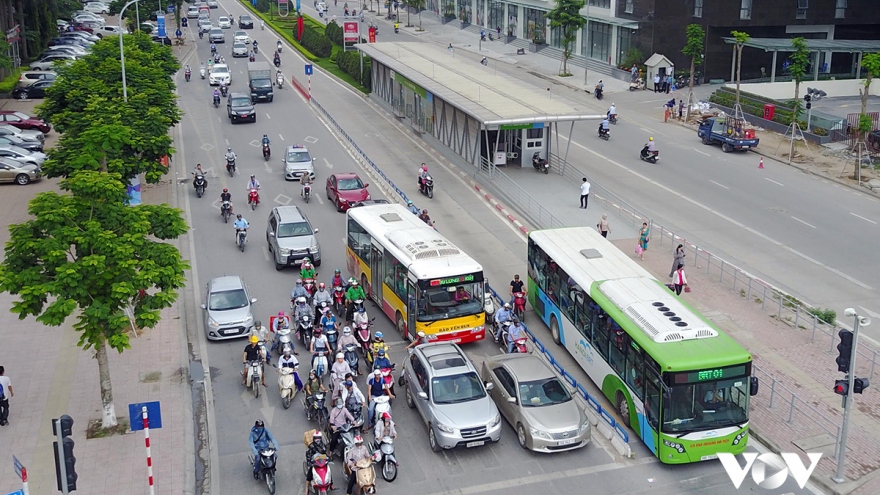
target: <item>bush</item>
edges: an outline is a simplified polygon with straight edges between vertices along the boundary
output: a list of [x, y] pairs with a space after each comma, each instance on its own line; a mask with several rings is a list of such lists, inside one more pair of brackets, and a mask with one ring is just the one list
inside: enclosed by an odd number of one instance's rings
[[823, 128], [817, 127], [812, 129], [812, 133], [817, 136], [828, 136], [828, 131]]
[[269, 0], [257, 0], [255, 8], [260, 12], [264, 13], [265, 14], [270, 12], [270, 5]]
[[342, 27], [334, 21], [332, 21], [326, 25], [324, 34], [334, 43], [337, 45], [342, 46], [344, 45], [344, 36]]
[[836, 324], [836, 313], [833, 309], [809, 308], [809, 313], [815, 316], [827, 324], [832, 325], [832, 326]]
[[14, 88], [20, 77], [21, 67], [12, 71], [0, 84], [0, 93], [11, 93]]
[[330, 56], [332, 51], [332, 43], [329, 38], [323, 34], [317, 32], [309, 26], [306, 26], [303, 32], [301, 39], [298, 40], [306, 49], [317, 57], [326, 58]]
[[371, 60], [368, 56], [364, 56], [363, 63], [363, 72], [359, 74], [360, 68], [360, 54], [355, 51], [343, 51], [337, 54], [336, 60], [338, 67], [344, 72], [348, 74], [356, 80], [363, 86], [369, 90], [371, 87]]

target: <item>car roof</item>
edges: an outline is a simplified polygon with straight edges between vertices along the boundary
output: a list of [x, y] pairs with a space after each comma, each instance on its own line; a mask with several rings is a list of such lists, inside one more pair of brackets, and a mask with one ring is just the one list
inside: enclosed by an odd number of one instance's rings
[[230, 99], [235, 98], [248, 98], [249, 100], [249, 95], [248, 95], [244, 93], [236, 92], [232, 92], [228, 95]]
[[287, 146], [286, 151], [288, 152], [296, 150], [299, 150], [308, 152], [308, 148], [302, 145], [296, 144], [292, 145]]
[[350, 179], [359, 178], [359, 176], [355, 173], [347, 172], [349, 173], [337, 173], [331, 174], [334, 176], [338, 179]]
[[304, 215], [298, 207], [294, 205], [295, 206], [279, 206], [272, 209], [278, 216], [281, 223], [285, 223], [303, 221], [307, 221]]
[[503, 365], [515, 376], [518, 381], [533, 381], [551, 378], [555, 378], [556, 376], [543, 360], [539, 357], [529, 354], [507, 354], [503, 355], [493, 356], [488, 359], [491, 366]]
[[33, 120], [38, 120], [36, 117], [30, 116], [27, 114], [18, 110], [0, 110], [0, 115], [20, 114], [25, 115], [28, 119]]
[[433, 376], [444, 376], [458, 374], [475, 370], [473, 366], [467, 359], [458, 346], [452, 343], [442, 342], [419, 345], [416, 349], [422, 355], [429, 365]]
[[215, 278], [210, 281], [210, 285], [212, 292], [242, 289], [244, 288], [244, 284], [240, 276], [224, 276]]

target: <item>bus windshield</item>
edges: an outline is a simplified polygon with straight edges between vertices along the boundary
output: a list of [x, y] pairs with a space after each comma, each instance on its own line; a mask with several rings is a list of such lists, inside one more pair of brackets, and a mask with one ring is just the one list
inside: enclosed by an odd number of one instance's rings
[[436, 321], [456, 317], [474, 315], [483, 311], [483, 282], [476, 282], [439, 287], [432, 287], [421, 291], [418, 302], [418, 311], [417, 320], [421, 322]]
[[729, 379], [672, 386], [670, 395], [664, 398], [662, 417], [662, 429], [663, 433], [683, 435], [690, 432], [707, 430], [736, 425], [741, 425], [748, 422], [749, 378], [746, 376]]

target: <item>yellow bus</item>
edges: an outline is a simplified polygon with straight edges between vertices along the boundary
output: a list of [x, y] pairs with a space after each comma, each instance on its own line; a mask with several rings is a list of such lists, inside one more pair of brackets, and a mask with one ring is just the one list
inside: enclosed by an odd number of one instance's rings
[[348, 209], [346, 226], [347, 252], [346, 263], [349, 273], [361, 283], [369, 297], [375, 301], [395, 324], [398, 330], [404, 338], [414, 339], [418, 331], [424, 331], [429, 339], [466, 343], [485, 339], [484, 294], [486, 290], [482, 266], [403, 206], [395, 204], [378, 204]]

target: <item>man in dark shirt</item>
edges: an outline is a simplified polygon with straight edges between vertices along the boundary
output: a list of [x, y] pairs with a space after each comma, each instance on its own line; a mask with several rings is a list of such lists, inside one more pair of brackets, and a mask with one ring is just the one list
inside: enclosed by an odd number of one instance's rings
[[[262, 350], [258, 343], [260, 339], [255, 335], [250, 336], [250, 344], [246, 346], [243, 352], [243, 359], [244, 369], [242, 385], [246, 387], [247, 373], [247, 366], [250, 361], [258, 361], [262, 362], [263, 360]], [[266, 386], [263, 372], [262, 385]]]
[[511, 306], [514, 301], [514, 294], [520, 292], [525, 292], [524, 287], [524, 283], [520, 279], [520, 275], [516, 274], [513, 279], [510, 283], [510, 291], [509, 293], [511, 297], [510, 302]]

